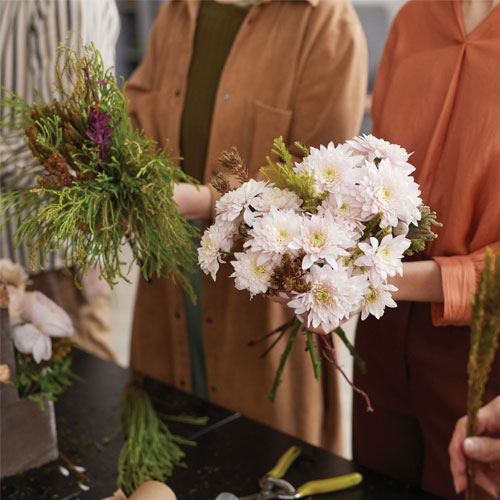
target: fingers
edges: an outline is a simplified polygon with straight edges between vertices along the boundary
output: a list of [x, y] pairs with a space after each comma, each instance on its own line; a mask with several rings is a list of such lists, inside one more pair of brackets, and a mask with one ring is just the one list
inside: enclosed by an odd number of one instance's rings
[[475, 473], [474, 482], [486, 491], [495, 498], [498, 498], [500, 494], [500, 478], [496, 475], [490, 475], [490, 471], [485, 471], [483, 463], [482, 467], [476, 467]]
[[466, 469], [466, 459], [463, 448], [463, 444], [466, 437], [467, 421], [467, 417], [462, 417], [456, 424], [448, 450], [450, 458], [450, 469], [452, 474], [455, 490], [457, 494], [464, 490], [467, 482]]
[[496, 435], [500, 438], [500, 396], [497, 397], [481, 408], [478, 413], [477, 424], [477, 434], [483, 434]]
[[470, 437], [464, 440], [464, 451], [467, 456], [479, 462], [486, 463], [500, 461], [500, 438], [489, 437], [480, 437]]

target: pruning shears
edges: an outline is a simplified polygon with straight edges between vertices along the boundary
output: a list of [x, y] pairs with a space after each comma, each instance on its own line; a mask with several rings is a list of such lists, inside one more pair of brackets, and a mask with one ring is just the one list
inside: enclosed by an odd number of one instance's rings
[[297, 488], [283, 478], [292, 464], [302, 452], [301, 448], [292, 445], [280, 458], [274, 467], [260, 479], [259, 483], [261, 491], [253, 495], [242, 497], [238, 500], [266, 500], [274, 498], [286, 500], [298, 499], [312, 495], [332, 492], [341, 490], [355, 486], [362, 482], [362, 476], [358, 473], [352, 473], [326, 479], [310, 481], [305, 483]]

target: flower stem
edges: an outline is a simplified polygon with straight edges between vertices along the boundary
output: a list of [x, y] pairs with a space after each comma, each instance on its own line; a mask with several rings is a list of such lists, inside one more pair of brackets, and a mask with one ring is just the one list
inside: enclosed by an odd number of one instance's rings
[[344, 331], [340, 326], [333, 331], [339, 336], [340, 340], [341, 339], [345, 346], [349, 351], [355, 362], [362, 374], [366, 374], [366, 365], [355, 349], [355, 347], [351, 344]]
[[282, 354], [279, 365], [278, 370], [276, 374], [271, 392], [269, 396], [269, 400], [274, 403], [275, 399], [277, 390], [281, 382], [281, 378], [284, 368], [286, 362], [291, 352], [296, 337], [299, 330], [302, 325], [300, 321], [296, 320], [285, 348]]
[[315, 379], [319, 380], [321, 377], [321, 359], [317, 357], [316, 347], [314, 341], [312, 332], [304, 328], [306, 335], [306, 350], [308, 350], [310, 354], [311, 359], [314, 371]]

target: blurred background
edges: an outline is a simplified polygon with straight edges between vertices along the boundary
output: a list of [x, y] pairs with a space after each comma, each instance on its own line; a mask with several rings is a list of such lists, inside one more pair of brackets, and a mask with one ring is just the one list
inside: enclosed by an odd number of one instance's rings
[[[146, 48], [151, 28], [157, 13], [164, 0], [117, 0], [121, 21], [121, 30], [117, 47], [116, 72], [118, 76], [122, 75], [127, 79], [142, 59]], [[352, 0], [365, 32], [368, 44], [369, 60], [369, 82], [368, 95], [372, 90], [377, 68], [391, 23], [395, 15], [406, 0]], [[132, 317], [135, 298], [137, 274], [137, 268], [132, 267], [128, 275], [129, 283], [123, 281], [113, 289], [111, 313], [111, 322], [113, 331], [111, 343], [121, 364], [128, 367]], [[352, 392], [347, 383], [343, 382], [342, 386], [344, 421], [350, 424]], [[347, 373], [352, 374], [352, 362], [346, 349], [338, 353]], [[363, 121], [361, 133], [371, 132], [371, 122], [367, 108]], [[124, 270], [129, 267], [131, 258], [129, 247], [124, 245], [123, 254]], [[357, 318], [353, 318], [344, 328], [352, 341]], [[346, 442], [350, 442], [350, 428], [347, 428], [348, 435]], [[351, 458], [349, 452], [347, 458]]]

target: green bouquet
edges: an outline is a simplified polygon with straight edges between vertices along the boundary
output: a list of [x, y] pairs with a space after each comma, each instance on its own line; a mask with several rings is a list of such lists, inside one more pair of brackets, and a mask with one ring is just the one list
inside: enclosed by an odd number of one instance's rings
[[[0, 196], [0, 212], [6, 219], [15, 218], [18, 224], [15, 239], [16, 246], [25, 242], [31, 249], [30, 268], [40, 264], [40, 254], [62, 250], [66, 266], [75, 266], [83, 275], [96, 261], [100, 263], [102, 277], [112, 285], [125, 276], [121, 272], [120, 248], [125, 240], [130, 244], [134, 260], [139, 266], [144, 277], [165, 276], [176, 280], [194, 296], [185, 275], [193, 270], [196, 254], [193, 238], [197, 230], [181, 216], [172, 195], [176, 182], [196, 183], [178, 167], [169, 153], [167, 143], [163, 148], [134, 128], [127, 114], [127, 98], [115, 81], [112, 71], [104, 68], [100, 54], [92, 45], [83, 47], [80, 56], [72, 48], [62, 45], [58, 50], [56, 69], [56, 89], [64, 95], [63, 103], [56, 99], [46, 104], [38, 94], [38, 102], [32, 105], [11, 91], [0, 104], [11, 111], [0, 127], [13, 131], [4, 141], [22, 137], [36, 162], [31, 166], [17, 166], [12, 186]], [[18, 181], [37, 178], [37, 186], [17, 189]], [[15, 162], [15, 156], [0, 165], [3, 169]]]

